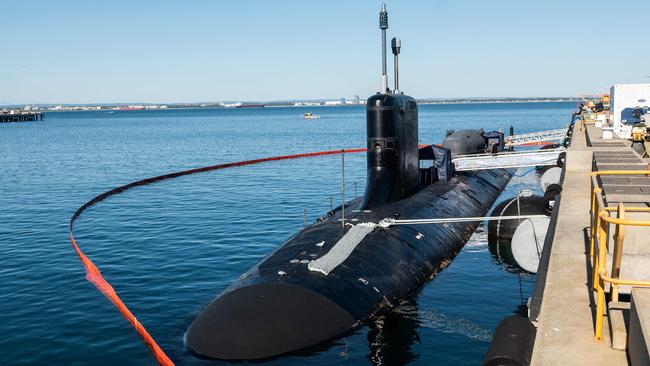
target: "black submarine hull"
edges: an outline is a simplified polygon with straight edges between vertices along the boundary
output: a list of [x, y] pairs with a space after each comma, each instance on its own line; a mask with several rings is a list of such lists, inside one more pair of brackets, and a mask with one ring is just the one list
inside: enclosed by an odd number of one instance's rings
[[345, 227], [341, 223], [341, 208], [335, 209], [325, 218], [299, 232], [242, 276], [202, 310], [189, 327], [186, 336], [186, 344], [193, 352], [210, 358], [244, 360], [268, 358], [312, 346], [337, 337], [357, 327], [374, 316], [388, 310], [402, 298], [417, 289], [448, 264], [463, 247], [479, 223], [459, 223], [404, 225], [373, 228], [338, 266], [327, 274], [308, 269], [309, 263], [327, 254], [351, 227], [360, 223], [376, 223], [385, 218], [433, 218], [485, 216], [512, 176], [512, 170], [497, 169], [468, 173], [458, 173], [446, 181], [438, 181], [421, 189], [410, 197], [368, 210], [362, 198], [346, 204]]

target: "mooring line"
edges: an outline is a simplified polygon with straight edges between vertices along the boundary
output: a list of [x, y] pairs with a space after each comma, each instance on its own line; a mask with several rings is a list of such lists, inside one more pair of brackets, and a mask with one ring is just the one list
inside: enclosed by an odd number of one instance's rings
[[399, 219], [387, 218], [380, 221], [377, 225], [384, 228], [395, 225], [433, 224], [442, 224], [449, 223], [470, 222], [489, 221], [512, 220], [516, 220], [536, 218], [549, 217], [542, 214], [534, 214], [532, 215], [522, 215], [500, 216], [463, 217], [440, 218], [434, 219]]
[[123, 192], [129, 189], [154, 183], [164, 180], [192, 174], [234, 167], [238, 167], [268, 162], [339, 154], [365, 152], [367, 148], [358, 148], [354, 149], [331, 150], [298, 154], [278, 156], [221, 164], [191, 169], [148, 178], [126, 184], [105, 192], [93, 198], [77, 209], [71, 218], [69, 224], [70, 241], [86, 270], [86, 279], [90, 282], [105, 296], [111, 301], [124, 318], [128, 321], [141, 337], [146, 346], [151, 352], [160, 365], [168, 366], [175, 365], [144, 327], [123, 302], [109, 282], [104, 278], [96, 265], [83, 253], [74, 237], [74, 223], [86, 209], [109, 197]]

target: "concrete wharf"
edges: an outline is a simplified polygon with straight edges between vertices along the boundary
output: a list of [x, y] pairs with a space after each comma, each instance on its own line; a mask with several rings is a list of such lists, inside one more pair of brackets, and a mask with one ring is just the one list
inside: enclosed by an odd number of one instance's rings
[[[631, 141], [620, 139], [602, 139], [602, 129], [589, 124], [580, 128], [577, 121], [571, 143], [567, 150], [563, 171], [562, 192], [555, 208], [550, 230], [541, 261], [535, 290], [530, 301], [530, 319], [537, 327], [530, 365], [650, 365], [648, 350], [650, 343], [650, 287], [614, 286], [614, 292], [610, 283], [598, 280], [598, 274], [593, 272], [594, 266], [602, 269], [591, 254], [591, 224], [600, 213], [606, 214], [598, 208], [593, 216], [592, 185], [602, 198], [599, 208], [610, 207], [609, 216], [617, 218], [619, 214], [614, 210], [621, 202], [625, 210], [638, 208], [644, 212], [624, 212], [624, 219], [650, 220], [650, 176], [638, 172], [648, 170], [649, 162], [630, 147]], [[650, 280], [650, 227], [633, 226], [605, 224], [607, 231], [595, 241], [596, 253], [602, 249], [607, 258], [603, 261], [609, 277], [615, 277], [611, 272], [613, 258], [621, 255], [618, 278], [634, 280], [638, 282]], [[597, 338], [599, 292], [594, 289], [603, 284], [605, 302], [602, 338]], [[637, 171], [636, 174], [606, 174], [612, 171]], [[614, 231], [615, 225], [617, 234], [621, 229], [620, 250]]]

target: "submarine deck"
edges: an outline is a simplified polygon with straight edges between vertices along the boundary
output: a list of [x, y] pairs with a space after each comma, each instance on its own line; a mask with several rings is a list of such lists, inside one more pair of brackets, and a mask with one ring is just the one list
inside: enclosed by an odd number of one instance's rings
[[[596, 304], [591, 277], [591, 261], [589, 253], [589, 239], [591, 192], [591, 171], [598, 170], [646, 170], [649, 162], [632, 151], [629, 141], [616, 139], [604, 140], [600, 138], [602, 130], [590, 125], [581, 132], [576, 121], [575, 132], [567, 152], [562, 193], [557, 214], [557, 221], [551, 246], [545, 281], [541, 280], [544, 287], [537, 322], [537, 331], [530, 365], [568, 365], [572, 364], [607, 365], [619, 365], [636, 364], [632, 353], [613, 348], [609, 325], [611, 320], [606, 315], [603, 325], [603, 343], [594, 342]], [[650, 201], [650, 191], [642, 188], [650, 183], [650, 178], [638, 176], [612, 176], [602, 179], [602, 186], [610, 206], [620, 202], [634, 202], [638, 205]], [[643, 247], [648, 235], [628, 237], [626, 231], [625, 247]], [[649, 290], [642, 290], [645, 296], [650, 295]], [[641, 281], [649, 278], [634, 278]], [[634, 343], [630, 335], [629, 344]]]

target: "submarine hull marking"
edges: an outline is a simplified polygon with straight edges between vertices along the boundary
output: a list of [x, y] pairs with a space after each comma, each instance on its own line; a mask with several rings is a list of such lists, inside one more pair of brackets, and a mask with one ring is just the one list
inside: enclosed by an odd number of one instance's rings
[[309, 270], [322, 273], [322, 274], [327, 275], [339, 265], [347, 259], [357, 246], [368, 234], [374, 230], [377, 225], [372, 223], [361, 223], [349, 229], [347, 233], [337, 242], [327, 254], [317, 259], [310, 262], [308, 266]]

